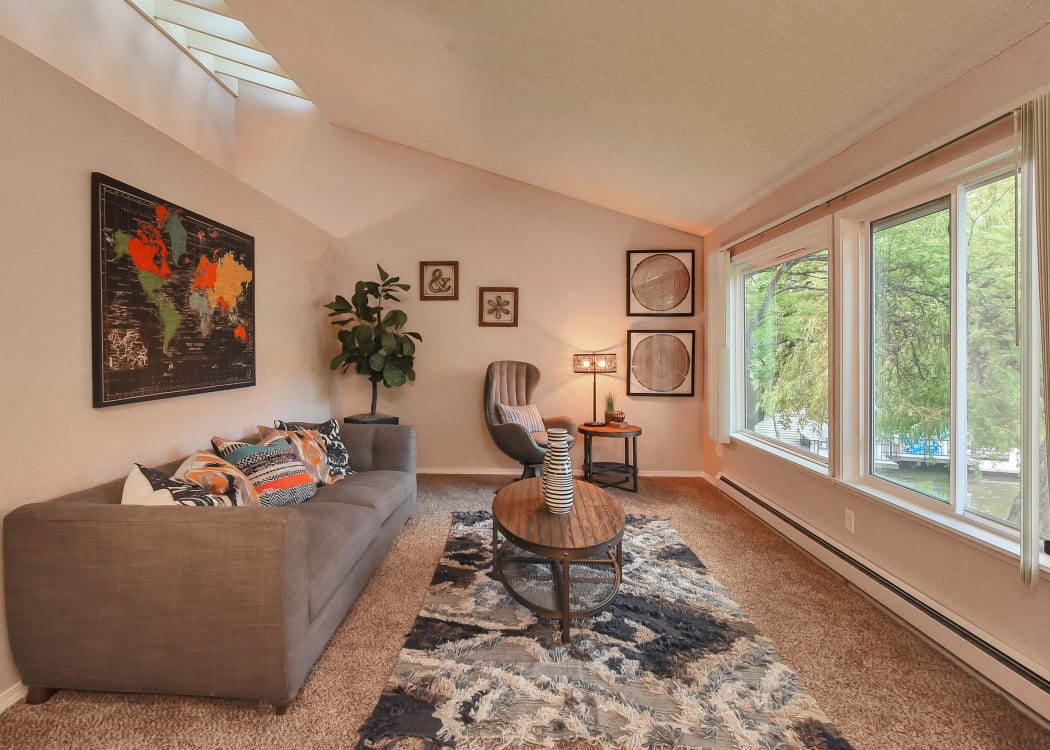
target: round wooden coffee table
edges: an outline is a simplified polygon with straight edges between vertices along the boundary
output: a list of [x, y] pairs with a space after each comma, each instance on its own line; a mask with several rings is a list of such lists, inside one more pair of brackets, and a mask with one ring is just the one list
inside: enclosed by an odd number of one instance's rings
[[513, 598], [537, 614], [561, 620], [562, 644], [569, 642], [569, 621], [597, 613], [611, 602], [620, 587], [622, 564], [622, 540], [625, 518], [623, 505], [607, 492], [589, 483], [574, 481], [574, 505], [570, 512], [562, 515], [551, 513], [546, 507], [540, 478], [516, 481], [496, 494], [493, 503], [493, 572]]

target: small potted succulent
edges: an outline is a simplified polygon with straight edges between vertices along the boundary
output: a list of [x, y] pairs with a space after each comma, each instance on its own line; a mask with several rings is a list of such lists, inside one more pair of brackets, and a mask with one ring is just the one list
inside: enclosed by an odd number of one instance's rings
[[615, 409], [615, 395], [610, 392], [604, 395], [605, 413], [605, 420], [606, 424], [616, 425], [614, 423], [623, 423], [625, 420], [625, 415], [623, 411], [619, 411]]

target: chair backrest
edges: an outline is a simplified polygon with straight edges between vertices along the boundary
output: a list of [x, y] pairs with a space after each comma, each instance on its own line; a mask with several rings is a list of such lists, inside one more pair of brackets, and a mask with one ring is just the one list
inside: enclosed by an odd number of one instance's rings
[[489, 364], [486, 373], [484, 393], [484, 411], [487, 424], [491, 426], [500, 424], [501, 420], [496, 407], [497, 403], [518, 406], [530, 403], [534, 392], [540, 378], [540, 371], [534, 364], [517, 361], [497, 361]]

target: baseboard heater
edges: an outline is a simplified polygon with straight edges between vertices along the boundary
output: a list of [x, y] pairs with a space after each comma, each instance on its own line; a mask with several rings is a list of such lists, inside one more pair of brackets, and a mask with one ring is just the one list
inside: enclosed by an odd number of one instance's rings
[[928, 616], [1040, 689], [1050, 694], [1050, 681], [953, 620], [938, 611], [822, 537], [799, 523], [775, 507], [724, 475], [718, 474], [720, 481], [820, 546]]

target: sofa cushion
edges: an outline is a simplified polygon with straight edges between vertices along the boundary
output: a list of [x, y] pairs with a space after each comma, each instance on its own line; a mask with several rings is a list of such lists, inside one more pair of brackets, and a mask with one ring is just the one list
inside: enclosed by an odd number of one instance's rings
[[212, 442], [219, 454], [238, 468], [246, 475], [258, 492], [260, 503], [267, 506], [282, 506], [300, 503], [313, 496], [317, 489], [314, 479], [303, 465], [292, 446], [285, 440], [266, 445], [256, 445], [214, 436]]
[[317, 430], [321, 435], [327, 450], [330, 476], [335, 477], [334, 481], [353, 473], [350, 469], [350, 458], [348, 450], [342, 438], [338, 424], [335, 418], [321, 423], [316, 423], [275, 420], [275, 427], [282, 430]]
[[375, 470], [364, 472], [357, 472], [345, 480], [323, 490], [311, 501], [311, 505], [334, 503], [360, 506], [374, 509], [378, 514], [378, 521], [383, 524], [403, 502], [414, 497], [415, 487], [415, 477], [405, 472], [388, 470]]
[[258, 492], [241, 470], [224, 459], [208, 451], [198, 450], [185, 459], [174, 472], [175, 478], [196, 484], [209, 493], [226, 497], [230, 506], [260, 505]]
[[309, 580], [309, 608], [311, 621], [317, 616], [377, 535], [381, 524], [377, 512], [370, 508], [346, 504], [311, 502], [297, 506], [296, 510], [305, 522], [307, 533], [307, 561]]

